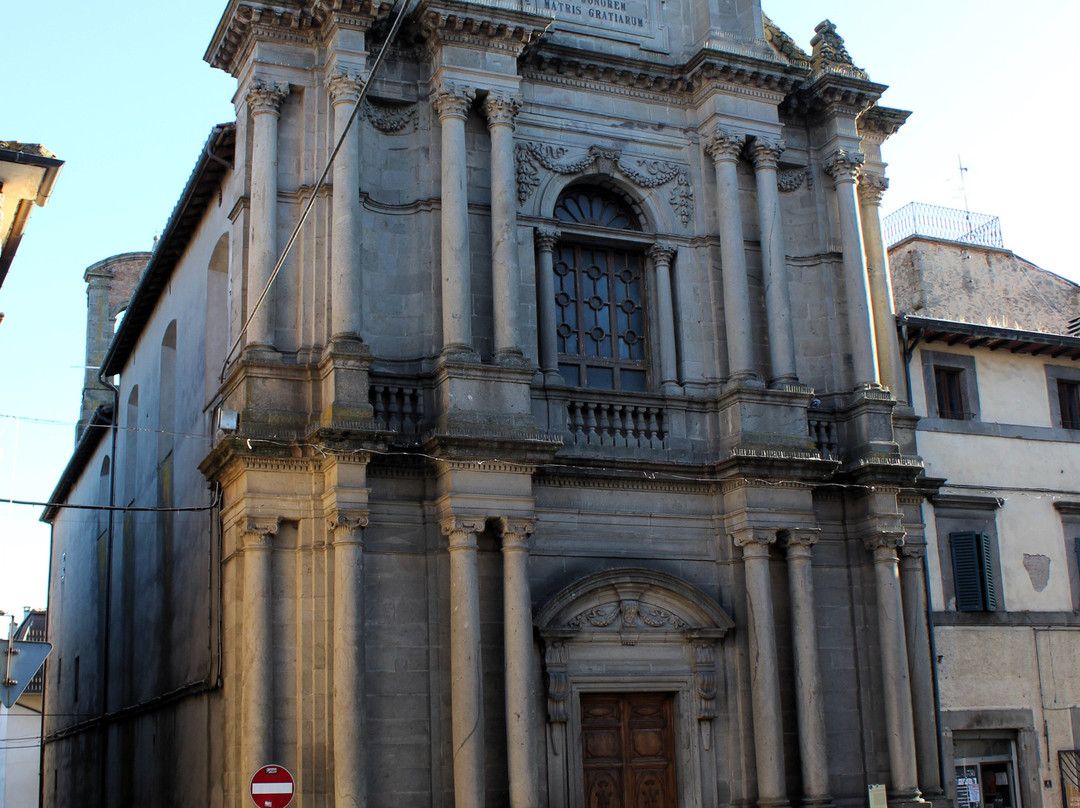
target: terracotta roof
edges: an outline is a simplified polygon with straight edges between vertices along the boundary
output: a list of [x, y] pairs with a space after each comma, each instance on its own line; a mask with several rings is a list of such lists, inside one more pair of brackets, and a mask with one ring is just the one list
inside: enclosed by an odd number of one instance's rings
[[1023, 354], [1053, 358], [1067, 358], [1074, 361], [1080, 359], [1080, 338], [1072, 336], [1019, 330], [1007, 328], [918, 317], [902, 314], [898, 316], [899, 325], [907, 327], [909, 337], [913, 336], [925, 343], [943, 343], [949, 346], [961, 345], [970, 348], [984, 348], [992, 351], [1005, 350], [1015, 354]]

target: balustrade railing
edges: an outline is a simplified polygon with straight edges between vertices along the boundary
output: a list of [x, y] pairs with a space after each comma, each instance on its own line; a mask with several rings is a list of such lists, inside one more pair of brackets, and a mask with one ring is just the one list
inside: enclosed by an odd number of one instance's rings
[[809, 424], [810, 437], [814, 440], [816, 450], [824, 454], [837, 454], [839, 447], [836, 423], [830, 419], [810, 417]]
[[665, 448], [668, 433], [664, 411], [661, 407], [623, 402], [605, 402], [581, 400], [570, 400], [567, 405], [568, 430], [573, 444], [622, 447]]
[[1004, 247], [999, 217], [922, 203], [910, 203], [885, 217], [882, 222], [886, 243], [889, 249], [912, 235], [998, 248]]
[[370, 401], [374, 410], [374, 419], [379, 429], [406, 434], [417, 434], [421, 431], [424, 419], [423, 389], [419, 386], [373, 380], [370, 384]]

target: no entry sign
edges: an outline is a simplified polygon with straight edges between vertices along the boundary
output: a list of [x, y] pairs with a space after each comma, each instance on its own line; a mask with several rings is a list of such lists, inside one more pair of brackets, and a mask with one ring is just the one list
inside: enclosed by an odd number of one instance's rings
[[284, 767], [276, 765], [266, 765], [255, 772], [251, 779], [250, 786], [250, 794], [253, 801], [258, 808], [286, 808], [292, 801], [294, 794], [294, 780], [292, 776]]

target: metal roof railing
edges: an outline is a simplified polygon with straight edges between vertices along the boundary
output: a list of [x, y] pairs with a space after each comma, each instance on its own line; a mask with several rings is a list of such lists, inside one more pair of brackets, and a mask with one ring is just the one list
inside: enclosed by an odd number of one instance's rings
[[891, 248], [905, 239], [918, 236], [1003, 249], [1003, 241], [999, 217], [990, 215], [914, 202], [884, 217], [882, 221], [887, 247]]

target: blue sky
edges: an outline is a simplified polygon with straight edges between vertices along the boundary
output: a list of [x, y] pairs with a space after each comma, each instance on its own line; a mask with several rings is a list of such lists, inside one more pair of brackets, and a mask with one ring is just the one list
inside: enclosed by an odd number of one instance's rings
[[[163, 227], [213, 124], [233, 119], [234, 79], [201, 61], [226, 0], [190, 0], [178, 7], [133, 0], [111, 0], [107, 5], [61, 0], [50, 3], [48, 19], [7, 28], [4, 51], [8, 79], [3, 91], [0, 138], [42, 143], [66, 161], [48, 207], [36, 210], [0, 295], [0, 330], [0, 496], [41, 501], [49, 495], [72, 449], [82, 380], [85, 332], [85, 267], [118, 252], [148, 250]], [[1077, 170], [1070, 145], [1078, 120], [1067, 36], [1080, 28], [1080, 2], [1032, 0], [1022, 4], [1000, 0], [763, 0], [765, 12], [805, 50], [822, 18], [835, 23], [856, 63], [889, 88], [881, 103], [915, 111], [906, 126], [884, 146], [892, 186], [885, 199], [886, 213], [912, 200], [962, 208], [957, 158], [968, 167], [966, 187], [971, 210], [1000, 215], [1007, 248], [1047, 269], [1080, 281], [1080, 270], [1070, 238], [1075, 227]], [[41, 508], [0, 504], [0, 611], [45, 604], [49, 530], [37, 521]]]

